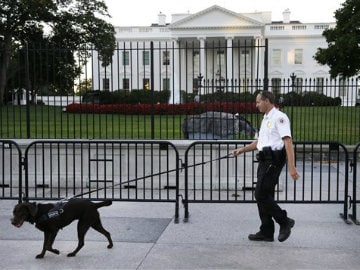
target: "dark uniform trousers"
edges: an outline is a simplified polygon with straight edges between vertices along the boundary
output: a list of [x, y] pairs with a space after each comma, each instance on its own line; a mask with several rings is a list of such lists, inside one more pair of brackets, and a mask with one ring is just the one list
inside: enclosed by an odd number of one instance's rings
[[272, 237], [274, 233], [275, 229], [273, 218], [280, 225], [287, 223], [287, 215], [286, 211], [281, 209], [275, 201], [274, 197], [275, 195], [275, 188], [278, 183], [280, 174], [286, 162], [286, 154], [285, 149], [277, 151], [273, 151], [270, 149], [265, 149], [264, 151], [260, 151], [258, 155], [259, 163], [257, 173], [257, 182], [255, 192], [255, 196], [261, 221], [260, 231], [266, 236]]

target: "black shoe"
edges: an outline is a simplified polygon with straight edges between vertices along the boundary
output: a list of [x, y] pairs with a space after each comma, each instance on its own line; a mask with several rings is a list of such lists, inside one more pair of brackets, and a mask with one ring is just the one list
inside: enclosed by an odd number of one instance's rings
[[281, 243], [282, 242], [286, 240], [287, 240], [291, 233], [291, 229], [295, 224], [295, 220], [288, 218], [287, 223], [283, 225], [280, 226], [280, 229], [278, 239]]
[[249, 234], [248, 239], [252, 241], [260, 241], [273, 242], [274, 240], [273, 236], [272, 235], [271, 237], [263, 235], [260, 231], [255, 234]]

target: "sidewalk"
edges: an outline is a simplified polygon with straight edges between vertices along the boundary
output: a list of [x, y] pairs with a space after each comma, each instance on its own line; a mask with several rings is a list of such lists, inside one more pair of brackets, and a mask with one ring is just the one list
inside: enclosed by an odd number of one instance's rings
[[343, 210], [341, 205], [317, 205], [281, 204], [296, 221], [295, 226], [289, 239], [282, 243], [277, 241], [266, 243], [248, 241], [247, 235], [258, 230], [259, 223], [256, 204], [189, 204], [190, 218], [188, 223], [182, 223], [183, 212], [182, 208], [180, 222], [176, 225], [173, 218], [174, 210], [174, 203], [144, 203], [114, 202], [112, 206], [101, 208], [100, 210], [104, 227], [111, 233], [114, 243], [113, 249], [106, 249], [107, 241], [103, 236], [91, 229], [86, 236], [85, 245], [74, 258], [69, 258], [65, 255], [73, 250], [77, 243], [76, 222], [60, 231], [53, 246], [61, 251], [59, 256], [47, 252], [42, 260], [34, 258], [42, 249], [43, 234], [30, 224], [26, 222], [20, 230], [9, 223], [15, 201], [0, 201], [0, 250], [1, 254], [0, 269], [167, 269], [360, 269], [360, 226], [352, 224], [347, 226], [338, 214]]

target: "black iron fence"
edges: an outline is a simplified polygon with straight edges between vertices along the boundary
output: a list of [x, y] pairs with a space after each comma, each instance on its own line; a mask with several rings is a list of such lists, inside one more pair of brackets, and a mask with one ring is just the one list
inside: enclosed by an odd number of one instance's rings
[[[253, 191], [256, 184], [256, 176], [257, 164], [254, 152], [235, 157], [228, 154], [234, 149], [247, 144], [251, 141], [220, 141], [208, 140], [196, 141], [188, 145], [175, 145], [167, 141], [129, 140], [120, 141], [108, 140], [36, 140], [26, 145], [21, 145], [23, 154], [18, 143], [8, 140], [0, 140], [1, 159], [0, 176], [1, 199], [58, 200], [74, 197], [80, 197], [98, 200], [109, 198], [116, 201], [167, 202], [175, 202], [175, 222], [179, 217], [179, 204], [181, 200], [184, 205], [184, 221], [189, 218], [189, 208], [192, 203], [255, 203]], [[286, 166], [283, 170], [276, 191], [276, 201], [286, 203], [308, 203], [339, 204], [343, 206], [341, 217], [348, 223], [348, 211], [352, 208], [352, 212], [349, 216], [356, 224], [360, 224], [356, 218], [357, 193], [358, 189], [356, 176], [359, 165], [359, 145], [355, 148], [352, 156], [343, 144], [336, 142], [295, 142], [296, 164], [301, 176], [297, 181], [293, 181], [288, 175]], [[184, 159], [180, 156], [179, 152], [184, 153]]]
[[[257, 43], [253, 40], [240, 40], [232, 43], [231, 47], [222, 42], [209, 42], [202, 46], [196, 42], [143, 42], [130, 46], [126, 43], [119, 43], [109, 66], [103, 67], [97, 51], [91, 48], [85, 48], [70, 50], [62, 48], [48, 48], [32, 44], [17, 53], [11, 65], [14, 72], [9, 72], [5, 97], [5, 104], [0, 107], [0, 138], [17, 139], [26, 138], [47, 139], [186, 139], [188, 134], [183, 128], [184, 120], [190, 116], [213, 111], [228, 113], [244, 118], [255, 128], [259, 127], [261, 117], [254, 106], [255, 96], [258, 91], [268, 89], [275, 93], [279, 106], [288, 114], [292, 122], [295, 141], [338, 141], [347, 145], [355, 145], [360, 137], [360, 106], [354, 106], [360, 104], [359, 83], [357, 79], [342, 79], [328, 80], [324, 77], [304, 78], [299, 74], [288, 74], [287, 78], [268, 75], [267, 50], [267, 43]], [[227, 139], [251, 139], [251, 136], [239, 130], [229, 130]], [[231, 48], [233, 57], [227, 57]], [[69, 56], [78, 56], [71, 62]], [[214, 138], [210, 136], [204, 139]]]

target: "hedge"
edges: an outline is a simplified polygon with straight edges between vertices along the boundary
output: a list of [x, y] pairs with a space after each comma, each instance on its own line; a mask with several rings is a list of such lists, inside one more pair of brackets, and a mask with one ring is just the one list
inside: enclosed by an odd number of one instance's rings
[[170, 90], [157, 91], [141, 90], [133, 89], [132, 91], [126, 90], [117, 90], [112, 92], [108, 91], [93, 91], [85, 93], [82, 99], [82, 103], [112, 104], [136, 104], [140, 102], [144, 104], [159, 103], [167, 103], [170, 97]]
[[299, 94], [295, 92], [289, 92], [289, 93], [282, 95], [283, 99], [282, 106], [340, 106], [341, 104], [341, 98], [339, 97], [334, 98], [315, 92], [306, 92]]

